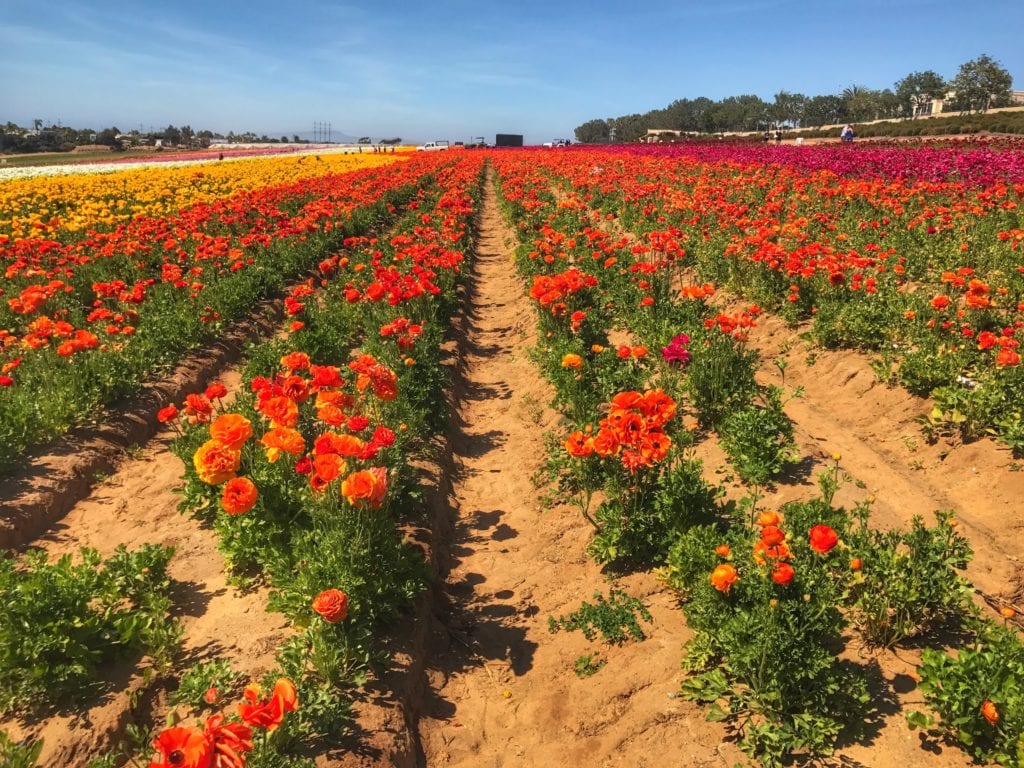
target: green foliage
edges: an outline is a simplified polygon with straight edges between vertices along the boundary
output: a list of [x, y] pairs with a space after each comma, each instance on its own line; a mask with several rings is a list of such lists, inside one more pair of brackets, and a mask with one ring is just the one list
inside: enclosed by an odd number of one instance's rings
[[861, 513], [860, 526], [850, 537], [850, 554], [861, 561], [861, 569], [855, 575], [850, 586], [851, 618], [869, 644], [888, 647], [925, 632], [947, 621], [956, 620], [970, 612], [970, 585], [958, 571], [965, 568], [971, 556], [970, 544], [957, 532], [951, 512], [936, 512], [937, 524], [929, 529], [920, 517], [914, 517], [910, 531], [878, 531], [867, 526], [867, 511], [865, 507]]
[[637, 491], [605, 500], [594, 514], [596, 533], [587, 549], [598, 563], [629, 563], [635, 565], [659, 564], [663, 562], [676, 538], [689, 527], [710, 520], [717, 510], [715, 490], [705, 482], [702, 476], [702, 465], [699, 461], [678, 459], [663, 471], [655, 482], [649, 482], [645, 493], [643, 483], [637, 483]]
[[787, 464], [794, 462], [797, 457], [793, 434], [793, 423], [783, 410], [782, 390], [771, 386], [766, 393], [765, 405], [750, 405], [734, 412], [725, 417], [719, 429], [723, 448], [742, 478], [747, 482], [764, 485], [779, 475]]
[[77, 565], [68, 554], [49, 564], [44, 552], [30, 552], [20, 559], [0, 558], [0, 711], [32, 709], [69, 700], [80, 700], [96, 691], [99, 666], [114, 658], [132, 652], [149, 654], [157, 668], [166, 668], [180, 641], [180, 626], [170, 619], [169, 579], [165, 569], [174, 550], [149, 544], [133, 553], [122, 546], [105, 562], [95, 550], [83, 549]]
[[574, 671], [577, 677], [583, 678], [592, 676], [606, 665], [607, 661], [595, 653], [581, 655], [574, 663]]
[[[864, 718], [869, 698], [863, 672], [835, 658], [846, 622], [840, 609], [844, 591], [845, 559], [834, 549], [825, 556], [809, 548], [807, 534], [812, 525], [829, 524], [842, 536], [845, 513], [820, 500], [786, 505], [781, 525], [786, 534], [787, 555], [774, 560], [770, 553], [755, 554], [758, 532], [744, 525], [723, 532], [708, 526], [696, 527], [682, 535], [668, 559], [668, 581], [689, 597], [684, 609], [695, 635], [688, 645], [684, 667], [693, 674], [683, 685], [683, 696], [708, 704], [708, 719], [723, 721], [744, 751], [769, 766], [778, 765], [795, 750], [827, 755], [840, 731]], [[738, 579], [722, 592], [709, 578], [718, 566], [734, 568]], [[790, 562], [794, 572], [788, 584], [773, 580], [777, 562]], [[721, 544], [730, 548], [724, 556], [715, 551]]]
[[653, 619], [642, 601], [623, 592], [612, 588], [607, 599], [599, 592], [594, 593], [595, 603], [583, 602], [580, 608], [566, 616], [549, 617], [548, 624], [550, 632], [579, 630], [589, 640], [595, 640], [599, 633], [604, 642], [611, 644], [622, 644], [631, 638], [638, 641], [646, 639], [640, 624], [640, 619], [650, 623]]
[[[978, 623], [974, 644], [960, 649], [955, 657], [943, 651], [926, 649], [917, 671], [921, 679], [920, 687], [927, 705], [938, 718], [920, 712], [909, 712], [906, 717], [911, 727], [929, 729], [958, 743], [975, 758], [1013, 768], [1024, 766], [1024, 645], [1016, 631], [988, 621]], [[989, 701], [998, 718], [994, 723], [985, 718], [981, 708]]]
[[[194, 710], [201, 710], [207, 707], [216, 707], [222, 702], [232, 698], [241, 692], [242, 675], [232, 669], [230, 662], [226, 660], [214, 660], [191, 667], [182, 675], [177, 689], [170, 696], [170, 703], [175, 706], [184, 705]], [[208, 702], [205, 697], [212, 688], [216, 693], [212, 702]]]
[[748, 406], [757, 390], [754, 374], [757, 358], [756, 352], [748, 349], [742, 343], [723, 333], [713, 332], [708, 335], [706, 345], [692, 344], [693, 356], [688, 364], [685, 386], [693, 404], [703, 421], [716, 426], [728, 415], [734, 411]]
[[5, 733], [0, 730], [0, 765], [4, 768], [34, 768], [37, 764], [43, 745], [43, 741], [29, 742], [15, 742]]

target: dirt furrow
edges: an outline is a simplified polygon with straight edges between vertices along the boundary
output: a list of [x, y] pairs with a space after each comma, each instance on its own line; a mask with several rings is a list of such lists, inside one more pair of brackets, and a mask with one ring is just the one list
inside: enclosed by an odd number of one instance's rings
[[[677, 698], [681, 647], [688, 634], [673, 600], [649, 573], [620, 580], [618, 587], [647, 601], [654, 619], [645, 641], [615, 648], [588, 642], [578, 633], [549, 633], [547, 617], [572, 612], [599, 590], [607, 595], [609, 584], [584, 552], [591, 531], [578, 513], [566, 507], [543, 510], [531, 478], [543, 459], [542, 433], [558, 425], [558, 417], [546, 404], [553, 394], [526, 357], [535, 340], [533, 314], [511, 260], [512, 237], [501, 221], [493, 190], [488, 187], [479, 235], [476, 265], [469, 292], [468, 337], [463, 345], [462, 377], [456, 386], [457, 412], [454, 419], [454, 528], [446, 558], [445, 603], [426, 668], [432, 691], [418, 722], [425, 766], [555, 765], [566, 761], [586, 765], [716, 765], [736, 750], [720, 746], [721, 732], [715, 727], [692, 728], [704, 718], [696, 707]], [[572, 664], [581, 655], [598, 651], [608, 664], [590, 678], [576, 678]]]

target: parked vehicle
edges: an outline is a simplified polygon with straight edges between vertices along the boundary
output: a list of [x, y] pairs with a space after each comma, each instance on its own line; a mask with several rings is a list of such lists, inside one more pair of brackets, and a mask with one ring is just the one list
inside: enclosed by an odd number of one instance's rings
[[428, 142], [423, 145], [417, 146], [417, 151], [446, 151], [450, 149], [449, 141], [434, 141], [432, 142]]

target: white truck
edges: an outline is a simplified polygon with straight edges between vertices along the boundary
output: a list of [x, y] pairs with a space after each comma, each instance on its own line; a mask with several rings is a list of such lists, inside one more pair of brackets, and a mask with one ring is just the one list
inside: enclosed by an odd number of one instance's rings
[[428, 142], [423, 145], [417, 146], [416, 151], [446, 151], [450, 149], [449, 141], [434, 141], [432, 142]]

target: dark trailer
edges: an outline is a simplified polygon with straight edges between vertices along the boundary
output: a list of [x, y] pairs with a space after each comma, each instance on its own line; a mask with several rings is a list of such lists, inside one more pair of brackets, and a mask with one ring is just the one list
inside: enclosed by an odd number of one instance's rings
[[524, 139], [523, 135], [509, 134], [496, 134], [495, 147], [523, 147], [524, 143]]

